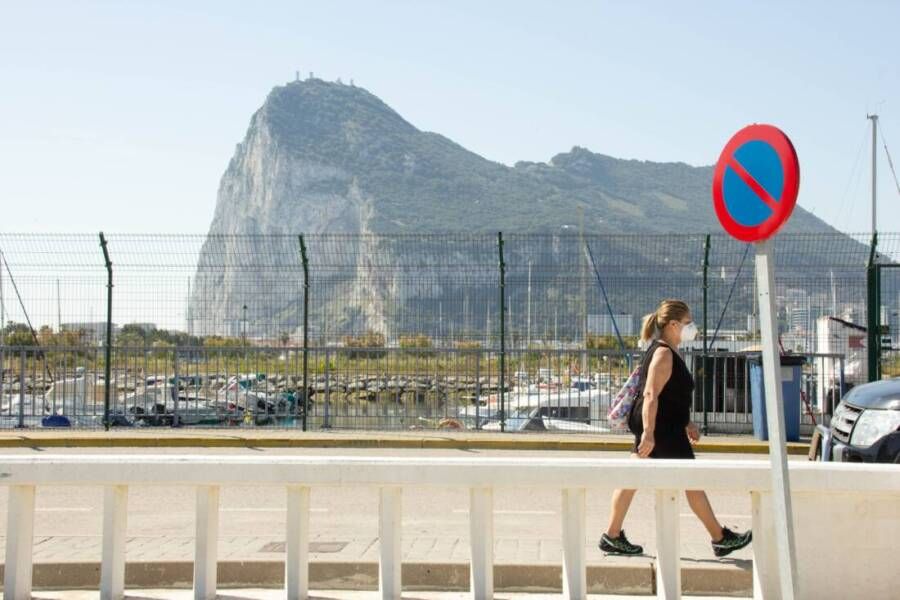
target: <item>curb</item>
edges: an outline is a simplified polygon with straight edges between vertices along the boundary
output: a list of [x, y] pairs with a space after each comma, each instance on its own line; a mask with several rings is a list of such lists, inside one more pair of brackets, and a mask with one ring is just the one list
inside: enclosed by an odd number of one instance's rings
[[[625, 435], [618, 439], [580, 438], [575, 437], [529, 439], [529, 434], [515, 434], [483, 436], [373, 436], [364, 434], [330, 435], [299, 433], [295, 435], [227, 435], [216, 433], [193, 435], [131, 435], [92, 433], [64, 436], [39, 433], [0, 433], [0, 448], [51, 448], [55, 447], [80, 448], [341, 448], [498, 450], [613, 451], [628, 451], [633, 445]], [[767, 442], [753, 441], [715, 441], [699, 442], [694, 448], [698, 453], [723, 453], [768, 454], [769, 446]], [[789, 441], [787, 448], [788, 455], [807, 455], [808, 444]]]
[[[655, 567], [653, 562], [642, 562], [632, 565], [588, 565], [587, 570], [587, 592], [593, 594], [655, 595]], [[697, 595], [752, 596], [752, 571], [734, 566], [706, 567], [682, 567], [683, 593]], [[314, 589], [370, 591], [378, 589], [378, 563], [326, 562], [311, 562], [309, 586]], [[403, 589], [411, 591], [469, 591], [469, 563], [403, 563], [402, 568]], [[503, 592], [533, 592], [558, 593], [562, 591], [562, 568], [558, 565], [534, 565], [500, 564], [494, 566], [495, 590]], [[284, 561], [220, 561], [218, 565], [218, 584], [223, 588], [243, 588], [252, 587], [279, 588], [284, 584]], [[34, 565], [33, 588], [47, 590], [98, 589], [100, 580], [100, 563], [40, 563]], [[127, 563], [125, 571], [125, 583], [128, 588], [192, 588], [193, 563], [185, 561]]]

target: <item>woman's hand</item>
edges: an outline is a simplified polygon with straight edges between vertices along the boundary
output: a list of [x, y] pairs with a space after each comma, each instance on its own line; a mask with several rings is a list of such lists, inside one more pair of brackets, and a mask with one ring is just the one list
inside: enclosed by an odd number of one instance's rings
[[642, 434], [640, 443], [638, 447], [638, 456], [641, 458], [646, 458], [650, 456], [655, 446], [655, 440], [653, 432], [645, 431]]
[[691, 422], [686, 426], [686, 432], [690, 442], [692, 445], [697, 443], [700, 439], [701, 435], [700, 431], [697, 425]]

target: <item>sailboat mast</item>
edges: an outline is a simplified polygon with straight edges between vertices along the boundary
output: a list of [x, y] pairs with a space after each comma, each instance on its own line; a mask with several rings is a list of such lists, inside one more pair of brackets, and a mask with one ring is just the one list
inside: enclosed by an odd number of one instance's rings
[[872, 155], [871, 178], [872, 212], [871, 210], [872, 222], [872, 234], [876, 233], [877, 229], [877, 206], [876, 202], [877, 198], [877, 131], [878, 114], [871, 114], [866, 117], [872, 121]]
[[831, 312], [832, 316], [837, 316], [837, 299], [833, 268], [830, 271], [831, 295]]
[[61, 303], [60, 284], [60, 280], [56, 278], [57, 306], [57, 333], [61, 332]]

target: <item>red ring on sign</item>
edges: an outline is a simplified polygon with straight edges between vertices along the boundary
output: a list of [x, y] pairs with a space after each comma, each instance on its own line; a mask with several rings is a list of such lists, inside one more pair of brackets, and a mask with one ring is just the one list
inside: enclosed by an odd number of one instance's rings
[[[790, 217], [795, 206], [799, 190], [799, 164], [795, 149], [787, 135], [775, 126], [764, 124], [754, 124], [739, 130], [727, 143], [720, 156], [714, 171], [712, 191], [714, 209], [719, 220], [726, 232], [736, 239], [747, 242], [756, 242], [765, 240], [775, 235]], [[748, 227], [737, 222], [726, 209], [723, 192], [723, 181], [726, 168], [732, 159], [735, 151], [745, 143], [757, 140], [769, 144], [777, 154], [781, 163], [783, 172], [783, 186], [781, 198], [775, 198], [776, 202], [772, 215], [759, 225]]]

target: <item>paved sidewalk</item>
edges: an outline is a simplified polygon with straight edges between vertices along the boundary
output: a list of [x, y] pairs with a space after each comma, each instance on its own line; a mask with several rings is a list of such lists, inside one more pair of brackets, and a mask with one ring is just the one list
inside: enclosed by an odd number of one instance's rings
[[[100, 561], [102, 538], [99, 534], [73, 536], [36, 536], [34, 542], [34, 563], [90, 563]], [[561, 565], [562, 550], [561, 539], [555, 538], [495, 537], [495, 564], [512, 564]], [[131, 536], [126, 539], [126, 562], [191, 562], [194, 556], [194, 536], [161, 535], [157, 536]], [[310, 561], [375, 563], [379, 558], [378, 537], [345, 537], [338, 540], [331, 534], [318, 534], [310, 540]], [[469, 563], [470, 545], [467, 538], [451, 536], [425, 536], [402, 539], [403, 562], [440, 563]], [[222, 536], [218, 545], [219, 561], [279, 561], [285, 559], [284, 538], [272, 536]], [[748, 548], [723, 559], [714, 558], [708, 544], [695, 542], [682, 544], [683, 563], [716, 567], [732, 566], [743, 569], [751, 568], [751, 552]], [[655, 557], [653, 536], [642, 536], [639, 529], [631, 538], [645, 545], [645, 555], [633, 557], [606, 556], [597, 547], [594, 540], [586, 544], [587, 564], [651, 565]], [[5, 545], [5, 538], [0, 536], [0, 545]]]
[[[378, 589], [378, 539], [374, 537], [349, 537], [336, 541], [333, 535], [316, 535], [310, 542], [310, 577], [313, 585], [362, 590]], [[402, 544], [404, 586], [410, 589], [466, 590], [469, 578], [469, 540], [461, 537], [404, 537]], [[554, 590], [560, 587], [562, 546], [558, 538], [513, 538], [501, 537], [495, 540], [495, 582], [499, 590]], [[100, 536], [43, 536], [35, 539], [35, 587], [54, 589], [67, 586], [96, 590], [99, 578]], [[131, 587], [152, 585], [178, 587], [190, 586], [195, 538], [188, 536], [131, 536], [126, 541], [126, 580]], [[275, 587], [283, 582], [284, 541], [272, 536], [229, 536], [219, 539], [219, 579], [223, 586], [261, 585]], [[685, 592], [708, 594], [715, 592], [748, 597], [752, 592], [752, 564], [748, 548], [726, 559], [712, 559], [708, 546], [688, 543], [683, 546], [682, 577]], [[586, 546], [588, 586], [595, 591], [651, 594], [654, 590], [655, 568], [651, 538], [647, 554], [635, 557], [605, 557], [591, 541]], [[42, 593], [37, 598], [97, 598], [89, 595], [48, 596]], [[136, 598], [177, 597], [131, 594]], [[527, 597], [560, 597], [548, 595]], [[410, 597], [423, 597], [414, 592]]]

